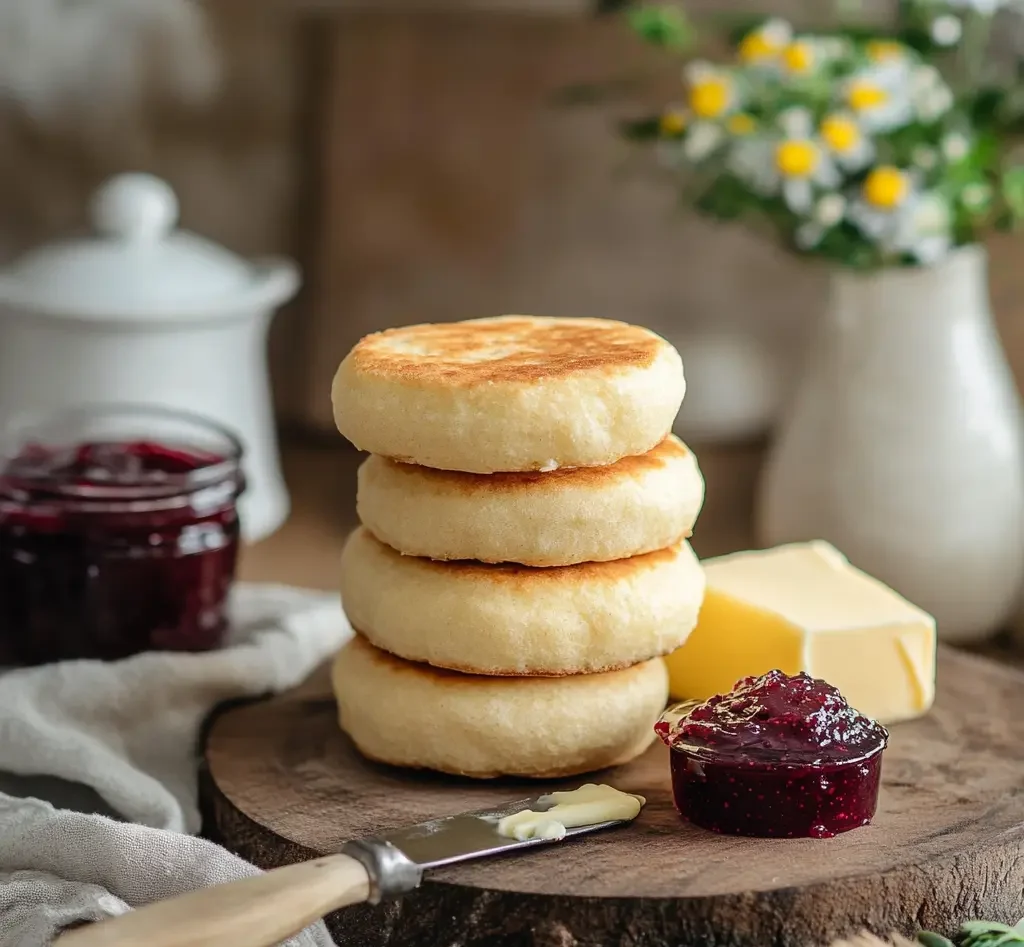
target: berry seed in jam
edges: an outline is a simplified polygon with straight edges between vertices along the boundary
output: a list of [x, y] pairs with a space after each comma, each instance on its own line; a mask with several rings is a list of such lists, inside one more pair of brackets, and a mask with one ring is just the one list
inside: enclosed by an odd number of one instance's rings
[[0, 664], [32, 664], [76, 658], [116, 659], [147, 650], [204, 651], [221, 645], [227, 628], [226, 602], [234, 577], [240, 539], [236, 500], [244, 489], [240, 446], [233, 436], [205, 420], [156, 409], [100, 409], [62, 414], [19, 432], [0, 469]]
[[785, 838], [807, 837], [826, 838], [868, 824], [876, 811], [883, 753], [889, 736], [885, 728], [851, 708], [835, 687], [802, 673], [791, 677], [778, 670], [740, 681], [731, 693], [670, 710], [654, 728], [669, 748], [675, 805], [680, 815], [694, 824], [723, 834]]

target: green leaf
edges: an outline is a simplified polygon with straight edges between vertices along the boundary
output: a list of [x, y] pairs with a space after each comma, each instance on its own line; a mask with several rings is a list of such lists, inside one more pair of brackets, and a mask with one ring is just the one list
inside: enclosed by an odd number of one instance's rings
[[733, 220], [741, 216], [753, 201], [751, 195], [744, 185], [729, 175], [723, 175], [711, 183], [697, 199], [696, 206], [699, 212], [724, 220]]
[[998, 124], [1001, 116], [1005, 111], [1008, 90], [999, 88], [984, 88], [977, 91], [968, 101], [968, 111], [971, 122], [976, 127], [986, 127]]
[[977, 169], [984, 171], [990, 171], [998, 168], [1000, 156], [1000, 139], [994, 132], [981, 132], [975, 140], [972, 158], [972, 162]]
[[646, 117], [641, 119], [628, 120], [621, 123], [620, 130], [627, 140], [645, 142], [656, 140], [660, 137], [660, 117]]
[[1004, 211], [995, 217], [993, 225], [997, 232], [1005, 233], [1013, 231], [1015, 221], [1011, 214]]
[[817, 254], [835, 261], [844, 266], [860, 270], [868, 270], [878, 266], [883, 262], [877, 247], [867, 242], [859, 231], [849, 223], [844, 223], [827, 233], [817, 249]]
[[902, 43], [925, 57], [929, 56], [939, 49], [934, 42], [928, 29], [918, 26], [911, 26], [901, 31], [899, 39]]
[[[1008, 208], [1015, 218], [1024, 219], [1024, 166], [1018, 166], [1007, 170], [1003, 175], [1002, 184], [1002, 194]], [[984, 922], [972, 922], [964, 925], [964, 931], [969, 934]]]
[[931, 932], [923, 931], [918, 933], [917, 937], [917, 941], [926, 947], [955, 947], [952, 941], [941, 935]]
[[[960, 933], [962, 947], [1003, 947], [1003, 945], [1024, 944], [1024, 934], [1020, 930], [998, 922], [972, 921], [961, 925]], [[1020, 169], [1024, 175], [1024, 167]]]
[[632, 29], [644, 40], [653, 45], [678, 50], [686, 50], [695, 43], [695, 30], [683, 11], [677, 6], [644, 6], [628, 12], [627, 19]]
[[746, 36], [763, 25], [766, 20], [765, 16], [752, 17], [748, 14], [726, 14], [719, 17], [719, 21], [726, 40], [732, 48], [738, 46]]

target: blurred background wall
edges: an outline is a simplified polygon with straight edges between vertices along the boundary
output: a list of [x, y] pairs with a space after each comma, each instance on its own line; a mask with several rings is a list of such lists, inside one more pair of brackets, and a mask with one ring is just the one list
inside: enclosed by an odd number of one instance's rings
[[[649, 325], [671, 338], [685, 325], [736, 324], [765, 340], [783, 360], [795, 358], [824, 291], [822, 275], [748, 233], [680, 216], [671, 187], [630, 166], [607, 107], [565, 107], [556, 94], [570, 84], [617, 76], [654, 63], [617, 22], [592, 18], [587, 5], [570, 0], [389, 0], [372, 4], [292, 0], [79, 0], [0, 0], [0, 257], [83, 226], [89, 193], [106, 175], [130, 168], [164, 175], [179, 192], [184, 224], [248, 256], [281, 251], [298, 256], [306, 272], [307, 290], [276, 322], [272, 341], [273, 371], [281, 420], [313, 431], [330, 429], [328, 385], [339, 358], [358, 337], [381, 326], [518, 311], [615, 317]], [[995, 304], [1019, 378], [1024, 372], [1024, 327], [1017, 316], [1024, 290], [1017, 243], [1011, 240], [994, 247]], [[805, 20], [822, 16], [823, 0], [731, 4], [741, 10], [769, 9]], [[687, 8], [722, 9], [715, 0]]]

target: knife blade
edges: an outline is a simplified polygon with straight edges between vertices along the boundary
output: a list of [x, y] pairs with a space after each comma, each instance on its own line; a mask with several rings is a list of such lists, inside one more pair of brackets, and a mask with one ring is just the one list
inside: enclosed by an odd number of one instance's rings
[[[495, 855], [551, 843], [556, 840], [541, 838], [518, 840], [500, 835], [497, 830], [498, 824], [505, 817], [522, 811], [547, 812], [555, 805], [555, 801], [543, 795], [508, 803], [498, 808], [487, 808], [436, 819], [399, 829], [381, 833], [374, 838], [393, 846], [423, 871], [481, 857]], [[629, 820], [612, 820], [589, 825], [566, 828], [566, 839], [620, 825]]]
[[[528, 809], [540, 814], [555, 808], [556, 801], [542, 795], [510, 802], [499, 807], [454, 814], [345, 843], [339, 853], [154, 903], [120, 916], [62, 933], [55, 942], [56, 947], [227, 947], [272, 947], [290, 938], [326, 914], [350, 905], [398, 897], [417, 888], [426, 870], [478, 858], [530, 849], [562, 841], [550, 837], [511, 838], [499, 833], [500, 820]], [[631, 822], [638, 812], [630, 817], [606, 820], [590, 824], [566, 826], [564, 840]]]

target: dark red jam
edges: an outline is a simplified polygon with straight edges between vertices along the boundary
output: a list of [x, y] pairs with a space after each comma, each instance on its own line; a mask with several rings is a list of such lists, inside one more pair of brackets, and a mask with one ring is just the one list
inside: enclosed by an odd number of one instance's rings
[[157, 415], [156, 420], [178, 419], [159, 440], [139, 437], [144, 429], [161, 429], [144, 415], [121, 427], [129, 437], [117, 439], [118, 424], [107, 425], [105, 439], [93, 439], [86, 423], [76, 426], [89, 440], [56, 441], [26, 432], [0, 469], [0, 664], [32, 664], [76, 658], [118, 659], [146, 650], [204, 651], [221, 645], [227, 628], [226, 601], [234, 577], [240, 537], [236, 501], [244, 487], [238, 442], [228, 433], [187, 416]]
[[739, 681], [732, 693], [685, 705], [667, 713], [654, 729], [670, 749], [673, 790], [677, 811], [685, 820], [716, 832], [747, 836], [789, 838], [803, 837], [826, 838], [868, 824], [876, 811], [883, 753], [889, 735], [884, 727], [851, 708], [835, 687], [802, 673], [792, 677], [777, 670]]

